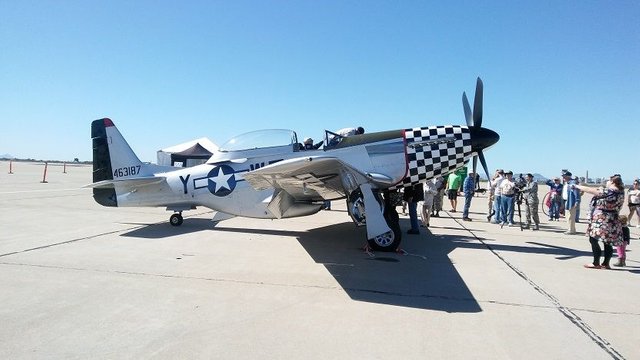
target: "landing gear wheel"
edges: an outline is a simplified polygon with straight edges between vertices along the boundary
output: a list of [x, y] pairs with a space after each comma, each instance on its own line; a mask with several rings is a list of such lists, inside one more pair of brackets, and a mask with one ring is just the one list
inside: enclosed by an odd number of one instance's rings
[[173, 226], [178, 226], [182, 225], [183, 221], [183, 218], [181, 214], [180, 213], [176, 213], [170, 216], [170, 224]]
[[396, 251], [401, 241], [402, 233], [400, 229], [398, 214], [394, 207], [386, 207], [384, 213], [384, 217], [391, 231], [368, 240], [368, 244], [373, 250], [380, 251], [391, 252]]

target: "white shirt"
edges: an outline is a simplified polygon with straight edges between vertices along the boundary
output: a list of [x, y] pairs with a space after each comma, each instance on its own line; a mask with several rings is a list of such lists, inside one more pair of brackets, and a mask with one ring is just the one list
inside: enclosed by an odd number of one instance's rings
[[425, 199], [429, 197], [433, 198], [434, 195], [438, 193], [438, 191], [436, 185], [437, 179], [433, 179], [426, 182], [423, 187], [423, 195]]
[[500, 189], [501, 194], [504, 195], [513, 195], [515, 192], [514, 187], [515, 189], [515, 184], [513, 181], [509, 181], [509, 179], [505, 178], [496, 189]]
[[640, 189], [630, 189], [628, 195], [628, 200], [629, 204], [640, 204]]
[[498, 176], [497, 178], [491, 181], [491, 186], [495, 188], [494, 195], [496, 196], [500, 196], [502, 195], [502, 191], [500, 188], [501, 183], [502, 183], [505, 178], [502, 176]]

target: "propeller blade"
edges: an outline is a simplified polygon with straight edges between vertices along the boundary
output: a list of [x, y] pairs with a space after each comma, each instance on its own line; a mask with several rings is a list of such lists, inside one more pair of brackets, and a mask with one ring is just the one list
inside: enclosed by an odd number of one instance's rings
[[478, 156], [474, 156], [473, 159], [473, 173], [476, 174], [477, 174], [477, 166]]
[[473, 126], [479, 128], [482, 126], [483, 104], [483, 83], [482, 81], [478, 76], [477, 81], [474, 101], [473, 118]]
[[462, 97], [463, 102], [464, 114], [465, 114], [466, 122], [468, 127], [472, 127], [474, 125], [473, 122], [471, 110], [466, 94], [466, 92], [463, 92], [463, 99]]
[[490, 176], [486, 162], [486, 161], [482, 152], [483, 151], [479, 151], [477, 154], [478, 158], [479, 157], [481, 165], [482, 165], [488, 180], [491, 180], [491, 176]]

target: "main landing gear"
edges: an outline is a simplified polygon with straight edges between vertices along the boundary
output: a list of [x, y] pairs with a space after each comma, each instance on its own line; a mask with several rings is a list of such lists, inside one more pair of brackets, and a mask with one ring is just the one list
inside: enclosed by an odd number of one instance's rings
[[348, 203], [349, 213], [356, 224], [360, 226], [367, 225], [367, 240], [368, 244], [373, 250], [390, 252], [396, 251], [401, 241], [401, 232], [399, 224], [399, 217], [395, 207], [391, 206], [389, 200], [383, 199], [379, 192], [374, 193], [369, 184], [362, 184], [360, 188], [353, 192], [349, 198]]
[[399, 216], [395, 208], [396, 207], [385, 206], [384, 213], [384, 218], [391, 231], [367, 240], [369, 245], [375, 250], [391, 252], [392, 251], [396, 251], [401, 241], [402, 234], [399, 223]]
[[172, 226], [178, 226], [182, 225], [184, 220], [183, 219], [181, 212], [177, 213], [175, 213], [170, 217], [169, 221]]

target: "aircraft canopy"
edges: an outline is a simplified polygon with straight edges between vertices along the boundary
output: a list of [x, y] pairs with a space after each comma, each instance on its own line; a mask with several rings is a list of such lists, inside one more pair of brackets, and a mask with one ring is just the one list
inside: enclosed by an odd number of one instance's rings
[[224, 152], [248, 150], [261, 148], [265, 148], [290, 145], [297, 144], [298, 142], [296, 133], [292, 130], [280, 129], [268, 129], [249, 132], [236, 136], [220, 146], [219, 150]]

